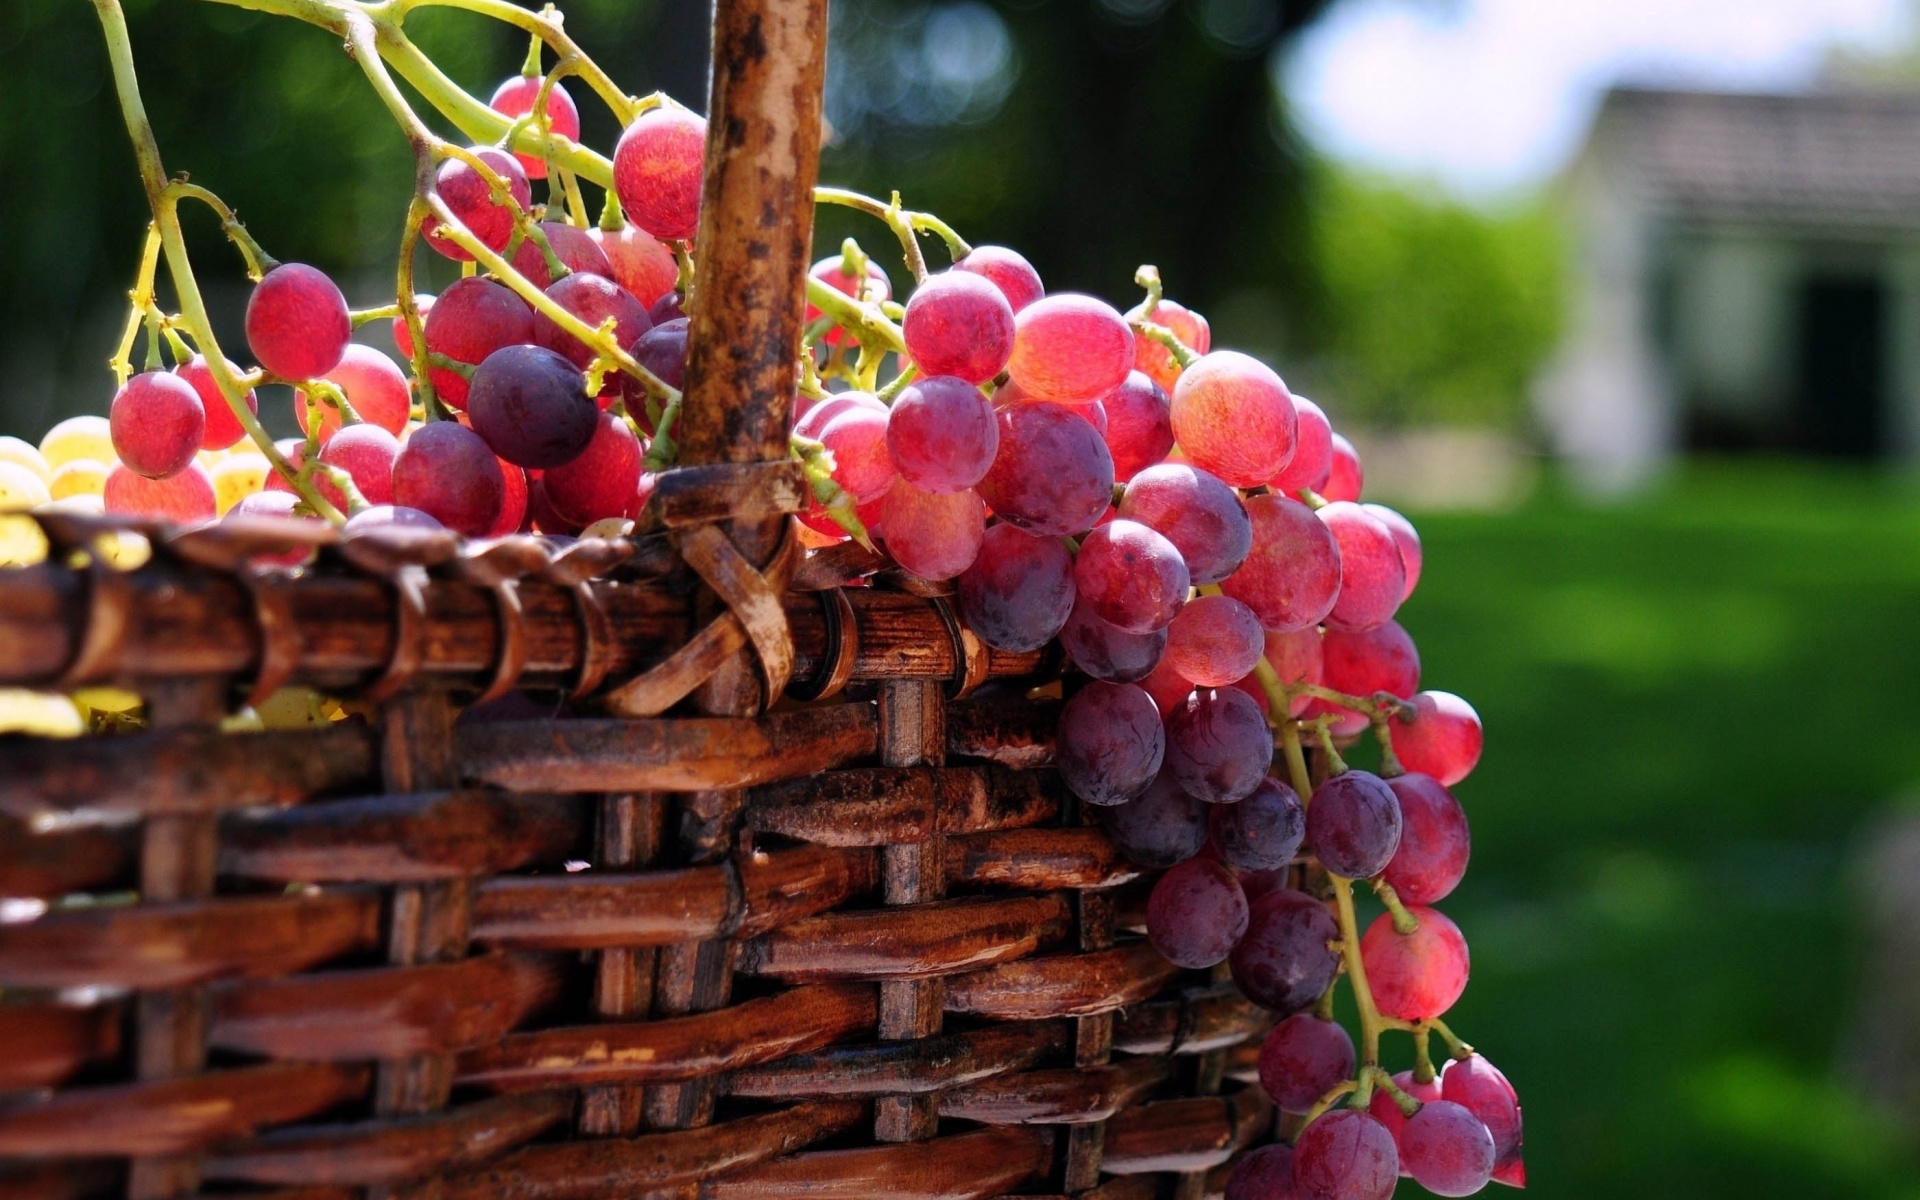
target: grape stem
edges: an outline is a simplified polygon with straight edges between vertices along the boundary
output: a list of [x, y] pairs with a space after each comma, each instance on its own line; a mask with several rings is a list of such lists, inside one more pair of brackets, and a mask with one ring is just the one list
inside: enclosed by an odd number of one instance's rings
[[1406, 936], [1415, 933], [1419, 927], [1419, 920], [1408, 911], [1392, 885], [1379, 876], [1369, 880], [1371, 887], [1391, 915], [1394, 929], [1399, 935]]
[[116, 377], [116, 387], [124, 387], [132, 372], [131, 354], [147, 311], [154, 304], [154, 282], [163, 242], [156, 222], [150, 221], [134, 286], [128, 293], [130, 309], [121, 340], [109, 364]]
[[1397, 1085], [1386, 1071], [1377, 1067], [1368, 1067], [1365, 1072], [1372, 1080], [1373, 1084], [1389, 1096], [1405, 1117], [1411, 1118], [1421, 1110], [1422, 1103]]
[[889, 226], [901, 243], [905, 261], [916, 282], [924, 280], [928, 272], [917, 236], [918, 231], [934, 233], [946, 243], [951, 260], [956, 262], [971, 252], [971, 246], [947, 224], [931, 214], [906, 210], [901, 205], [899, 194], [894, 192], [890, 203], [846, 189], [817, 185], [814, 194], [815, 202], [849, 207], [878, 219]]
[[1344, 1097], [1354, 1093], [1358, 1086], [1356, 1080], [1345, 1080], [1330, 1089], [1308, 1111], [1301, 1125], [1302, 1130], [1335, 1105]]
[[1134, 282], [1146, 290], [1147, 296], [1138, 311], [1142, 319], [1151, 322], [1155, 320], [1158, 306], [1163, 298], [1164, 291], [1162, 278], [1156, 265], [1144, 264], [1138, 268], [1134, 277]]
[[1377, 692], [1368, 697], [1354, 695], [1316, 684], [1302, 683], [1293, 689], [1294, 695], [1307, 695], [1371, 717], [1397, 715], [1406, 720], [1412, 720], [1416, 711], [1410, 703], [1387, 692]]
[[1457, 1059], [1466, 1059], [1472, 1057], [1475, 1052], [1473, 1047], [1456, 1036], [1447, 1024], [1437, 1016], [1420, 1023], [1433, 1032], [1438, 1033], [1447, 1045], [1452, 1056]]
[[1136, 333], [1160, 344], [1167, 350], [1183, 370], [1198, 361], [1200, 356], [1182, 342], [1170, 328], [1142, 318], [1131, 318], [1128, 323]]

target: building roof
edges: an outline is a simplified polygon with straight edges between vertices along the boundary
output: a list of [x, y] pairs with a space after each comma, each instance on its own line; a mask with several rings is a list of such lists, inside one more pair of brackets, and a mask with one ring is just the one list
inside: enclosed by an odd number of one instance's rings
[[1920, 94], [1885, 91], [1829, 91], [1795, 95], [1718, 93], [1620, 88], [1607, 94], [1586, 153], [1603, 156], [1607, 169], [1621, 174], [1651, 201], [1685, 216], [1827, 226], [1920, 227]]

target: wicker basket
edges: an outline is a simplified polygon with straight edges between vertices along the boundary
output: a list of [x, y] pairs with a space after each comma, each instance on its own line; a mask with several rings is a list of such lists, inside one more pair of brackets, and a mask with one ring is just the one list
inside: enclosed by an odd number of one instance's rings
[[[684, 446], [691, 465], [664, 477], [631, 541], [462, 543], [435, 535], [310, 536], [319, 557], [301, 576], [263, 573], [250, 560], [289, 545], [285, 527], [141, 528], [154, 553], [138, 570], [116, 570], [97, 549], [103, 522], [48, 516], [49, 565], [0, 572], [0, 683], [63, 687], [118, 681], [148, 697], [146, 730], [83, 740], [0, 740], [0, 969], [0, 1195], [44, 1197], [198, 1195], [511, 1197], [660, 1196], [766, 1197], [1195, 1196], [1219, 1194], [1231, 1158], [1274, 1124], [1250, 1066], [1267, 1018], [1221, 979], [1174, 970], [1138, 936], [1140, 881], [1049, 772], [1058, 656], [987, 651], [941, 598], [855, 547], [802, 556], [791, 533], [804, 482], [783, 451], [817, 150], [824, 0], [719, 4], [708, 178]], [[291, 683], [370, 700], [372, 718], [296, 732], [222, 734], [217, 723], [235, 704]], [[546, 713], [476, 723], [462, 708], [510, 689], [552, 703]]]

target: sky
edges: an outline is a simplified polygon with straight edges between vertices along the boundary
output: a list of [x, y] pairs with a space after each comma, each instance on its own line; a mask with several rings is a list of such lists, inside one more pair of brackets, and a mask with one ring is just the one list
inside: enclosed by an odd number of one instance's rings
[[1601, 93], [1616, 81], [1779, 91], [1808, 85], [1832, 46], [1893, 52], [1910, 43], [1916, 6], [1909, 0], [1343, 0], [1295, 46], [1278, 68], [1301, 125], [1316, 144], [1341, 160], [1402, 175], [1431, 178], [1465, 197], [1489, 198], [1534, 186], [1552, 175], [1578, 147]]

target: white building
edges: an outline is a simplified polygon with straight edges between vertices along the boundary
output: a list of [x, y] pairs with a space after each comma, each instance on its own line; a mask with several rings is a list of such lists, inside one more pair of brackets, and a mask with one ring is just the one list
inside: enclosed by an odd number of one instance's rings
[[1590, 485], [1622, 489], [1649, 477], [1672, 455], [1685, 450], [1776, 450], [1858, 458], [1920, 458], [1920, 95], [1876, 92], [1750, 95], [1619, 89], [1609, 93], [1567, 180], [1574, 235], [1568, 335], [1536, 398], [1549, 441]]

